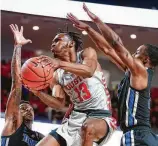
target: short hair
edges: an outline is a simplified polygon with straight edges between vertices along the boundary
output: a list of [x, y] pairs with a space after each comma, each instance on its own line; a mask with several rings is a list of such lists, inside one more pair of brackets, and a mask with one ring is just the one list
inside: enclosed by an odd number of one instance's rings
[[31, 105], [29, 101], [21, 100], [20, 103], [20, 105], [24, 103]]
[[66, 31], [64, 31], [60, 29], [59, 28], [59, 32], [57, 34], [63, 33], [69, 36], [70, 39], [75, 42], [75, 50], [78, 51], [79, 49], [83, 49], [83, 42], [81, 36], [82, 35], [76, 32], [73, 32], [68, 30], [68, 26], [66, 23]]
[[146, 48], [146, 52], [149, 57], [150, 61], [152, 66], [156, 67], [158, 64], [158, 47], [150, 44], [145, 44]]

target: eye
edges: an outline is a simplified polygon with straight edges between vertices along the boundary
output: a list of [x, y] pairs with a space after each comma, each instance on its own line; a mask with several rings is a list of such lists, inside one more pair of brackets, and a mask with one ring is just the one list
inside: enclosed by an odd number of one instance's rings
[[60, 40], [58, 38], [53, 41], [56, 43]]
[[136, 54], [139, 54], [139, 51], [136, 51]]

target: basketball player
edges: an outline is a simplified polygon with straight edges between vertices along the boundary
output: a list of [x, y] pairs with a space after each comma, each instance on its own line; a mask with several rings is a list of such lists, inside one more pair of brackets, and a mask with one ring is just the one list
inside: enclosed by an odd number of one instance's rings
[[96, 44], [100, 50], [101, 50], [107, 55], [111, 57], [113, 62], [115, 62], [125, 73], [125, 77], [121, 82], [118, 90], [119, 108], [119, 118], [120, 126], [124, 133], [121, 140], [121, 146], [128, 146], [130, 145], [135, 146], [158, 146], [158, 137], [152, 133], [151, 129], [150, 120], [150, 98], [151, 100], [150, 93], [151, 83], [154, 69], [158, 64], [158, 47], [149, 44], [145, 44], [139, 47], [133, 55], [126, 49], [121, 40], [119, 36], [88, 9], [84, 3], [83, 7], [85, 11], [89, 16], [97, 25], [101, 31], [102, 35], [93, 30], [90, 26], [80, 21], [72, 14], [68, 14], [68, 19], [71, 20], [75, 27], [81, 30], [85, 30]]
[[116, 121], [111, 116], [110, 106], [111, 104], [110, 97], [109, 93], [107, 89], [105, 78], [102, 71], [97, 59], [97, 55], [94, 49], [90, 48], [90, 47], [78, 52], [77, 53], [78, 49], [82, 49], [82, 42], [79, 34], [73, 32], [65, 31], [60, 33], [56, 35], [52, 42], [51, 49], [56, 59], [51, 60], [54, 67], [58, 68], [54, 75], [53, 90], [53, 97], [44, 93], [40, 91], [32, 91], [36, 95], [45, 103], [50, 106], [49, 100], [53, 100], [57, 102], [60, 102], [59, 107], [62, 107], [64, 104], [64, 100], [65, 96], [64, 92], [69, 95], [74, 105], [73, 111], [71, 113], [69, 118], [65, 120], [63, 124], [57, 129], [50, 132], [48, 136], [47, 136], [36, 145], [39, 146], [51, 146], [49, 145], [58, 146], [92, 146], [93, 142], [97, 145], [102, 145], [109, 137], [116, 127]]
[[23, 27], [21, 27], [20, 32], [17, 25], [15, 25], [11, 24], [10, 27], [14, 35], [15, 43], [14, 51], [13, 53], [11, 65], [12, 85], [10, 93], [7, 104], [7, 106], [5, 114], [5, 124], [2, 133], [1, 146], [35, 146], [44, 136], [38, 132], [32, 131], [32, 126], [34, 118], [34, 112], [32, 106], [26, 101], [21, 101], [21, 98], [22, 86], [20, 78], [21, 62], [21, 47], [26, 44], [31, 42], [31, 40], [25, 39], [23, 35]]

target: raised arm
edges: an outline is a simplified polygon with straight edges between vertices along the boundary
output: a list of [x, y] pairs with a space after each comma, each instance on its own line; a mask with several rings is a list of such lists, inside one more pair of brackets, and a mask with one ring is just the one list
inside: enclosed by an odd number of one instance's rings
[[78, 20], [74, 15], [70, 13], [71, 14], [67, 14], [67, 18], [72, 22], [74, 26], [80, 30], [85, 30], [88, 34], [89, 36], [96, 45], [105, 55], [109, 56], [111, 61], [115, 63], [121, 70], [125, 71], [126, 69], [126, 68], [125, 64], [124, 64], [116, 53], [115, 51], [112, 47], [106, 40], [102, 35], [95, 31], [95, 30], [85, 23]]
[[117, 40], [118, 41], [123, 45], [123, 43], [121, 39], [108, 25], [104, 24], [104, 23], [100, 18], [90, 11], [86, 5], [85, 4], [84, 2], [83, 7], [84, 11], [85, 11], [94, 23], [96, 23], [96, 24], [104, 37], [109, 43], [111, 45], [113, 42], [113, 40]]
[[[11, 69], [12, 85], [9, 97], [7, 103], [7, 105], [5, 113], [5, 120], [7, 124], [9, 123], [13, 123], [11, 124], [12, 130], [17, 127], [13, 127], [12, 126], [13, 126], [20, 124], [17, 122], [21, 122], [19, 120], [20, 111], [19, 113], [19, 105], [21, 98], [22, 86], [20, 78], [21, 62], [21, 49], [22, 45], [24, 45], [32, 41], [30, 40], [28, 40], [23, 37], [23, 27], [21, 27], [20, 32], [18, 26], [16, 25], [11, 24], [10, 27], [14, 35], [15, 43], [12, 59], [11, 64]], [[4, 130], [5, 132], [5, 127]]]
[[128, 67], [133, 74], [139, 74], [139, 71], [142, 72], [144, 71], [144, 67], [142, 67], [142, 66], [137, 59], [134, 59], [130, 53], [125, 47], [122, 42], [121, 38], [106, 24], [101, 21], [101, 19], [90, 11], [85, 4], [83, 4], [83, 8], [88, 15], [92, 20], [92, 21], [96, 23], [96, 24], [100, 30], [105, 39], [107, 40], [111, 47], [115, 49], [115, 51], [124, 64], [124, 65]]
[[83, 8], [88, 15], [92, 20], [94, 22], [95, 22], [105, 39], [106, 39], [111, 46], [113, 48], [114, 48], [117, 54], [122, 61], [133, 73], [137, 72], [137, 66], [141, 68], [138, 61], [133, 58], [129, 52], [125, 47], [123, 44], [122, 40], [121, 39], [108, 25], [101, 21], [101, 19], [90, 11], [85, 4], [84, 2], [83, 7]]

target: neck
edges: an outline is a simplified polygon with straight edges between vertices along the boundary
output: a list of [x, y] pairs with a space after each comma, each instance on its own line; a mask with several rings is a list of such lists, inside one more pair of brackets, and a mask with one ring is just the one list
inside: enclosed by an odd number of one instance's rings
[[26, 121], [24, 122], [27, 127], [31, 130], [32, 130], [32, 125], [33, 121], [28, 120], [24, 120]]
[[59, 59], [63, 61], [70, 62], [74, 62], [75, 63], [77, 59], [77, 54], [74, 52], [68, 52], [63, 55], [61, 56], [58, 56]]
[[70, 61], [76, 63], [77, 59], [77, 53], [75, 52], [70, 52]]
[[150, 68], [152, 68], [153, 70], [154, 67], [148, 63], [147, 64], [146, 62], [145, 67]]

